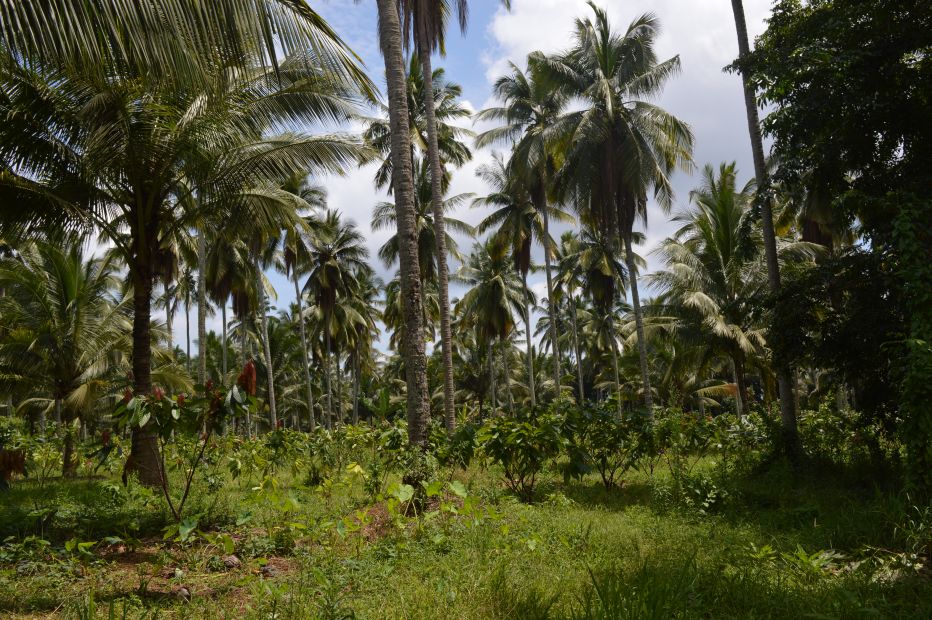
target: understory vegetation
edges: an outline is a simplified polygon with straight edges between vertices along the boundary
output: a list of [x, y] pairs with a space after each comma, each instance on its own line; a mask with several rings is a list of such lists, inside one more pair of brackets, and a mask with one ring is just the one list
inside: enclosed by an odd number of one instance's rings
[[[218, 436], [199, 462], [197, 441], [176, 440], [164, 452], [171, 487], [181, 493], [196, 461], [190, 497], [177, 519], [157, 490], [119, 479], [124, 438], [81, 445], [77, 480], [60, 479], [60, 436], [27, 436], [17, 424], [2, 427], [6, 443], [26, 449], [31, 476], [5, 494], [0, 516], [0, 610], [13, 617], [131, 617], [372, 618], [392, 617], [619, 618], [705, 617], [711, 608], [717, 617], [921, 617], [932, 613], [928, 568], [932, 546], [932, 506], [916, 504], [896, 483], [895, 459], [874, 463], [865, 436], [838, 450], [836, 433], [858, 433], [854, 428], [838, 428], [829, 406], [801, 415], [802, 438], [811, 459], [798, 470], [766, 449], [777, 432], [758, 414], [702, 418], [677, 410], [663, 411], [651, 428], [635, 415], [619, 420], [612, 406], [580, 409], [568, 403], [527, 419], [495, 418], [477, 427], [465, 423], [452, 438], [436, 427], [427, 455], [409, 450], [403, 422], [352, 426], [309, 434], [282, 429], [257, 438]], [[414, 459], [422, 476], [417, 489], [402, 480]]]

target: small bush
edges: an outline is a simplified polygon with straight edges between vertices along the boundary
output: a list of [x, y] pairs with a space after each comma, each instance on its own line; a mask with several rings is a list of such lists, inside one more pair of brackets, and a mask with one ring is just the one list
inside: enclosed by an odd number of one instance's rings
[[[613, 403], [610, 401], [572, 410], [568, 413], [564, 429], [572, 429], [571, 445], [568, 449], [570, 465], [574, 471], [594, 470], [598, 472], [605, 487], [610, 489], [620, 482], [620, 477], [637, 463], [648, 446], [650, 428], [645, 417], [637, 413], [620, 416]], [[582, 466], [573, 463], [580, 459], [584, 462]]]
[[507, 485], [524, 501], [532, 501], [537, 477], [547, 461], [557, 456], [565, 442], [561, 430], [561, 418], [552, 414], [545, 414], [532, 419], [522, 419], [506, 417], [499, 417], [488, 420], [478, 433], [478, 440], [485, 454], [503, 468]]

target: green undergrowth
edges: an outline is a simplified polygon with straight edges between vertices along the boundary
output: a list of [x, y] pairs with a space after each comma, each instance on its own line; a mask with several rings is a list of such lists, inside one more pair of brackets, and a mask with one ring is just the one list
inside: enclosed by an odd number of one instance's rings
[[[496, 465], [445, 472], [421, 504], [409, 504], [405, 489], [390, 475], [376, 498], [367, 493], [367, 473], [350, 465], [339, 479], [313, 485], [304, 477], [285, 471], [272, 478], [200, 481], [192, 496], [191, 517], [175, 527], [156, 494], [132, 483], [124, 488], [114, 476], [69, 481], [19, 482], [1, 498], [0, 613], [3, 617], [130, 618], [786, 618], [932, 617], [932, 588], [922, 558], [932, 521], [904, 495], [852, 472], [814, 464], [795, 472], [779, 461], [750, 472], [723, 474], [710, 458], [699, 462], [685, 492], [676, 493], [666, 472], [629, 471], [620, 487], [606, 488], [596, 473], [567, 481], [553, 464], [542, 473], [532, 504], [521, 502], [505, 484]], [[241, 564], [230, 568], [222, 560], [232, 554]]]

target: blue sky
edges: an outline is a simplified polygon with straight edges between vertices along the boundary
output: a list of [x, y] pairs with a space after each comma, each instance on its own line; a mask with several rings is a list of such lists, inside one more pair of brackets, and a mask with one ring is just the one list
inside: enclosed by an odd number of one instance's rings
[[[753, 175], [740, 79], [721, 70], [738, 55], [730, 1], [726, 0], [596, 0], [597, 4], [607, 10], [616, 29], [622, 30], [641, 13], [654, 12], [660, 19], [662, 30], [657, 53], [663, 59], [679, 54], [683, 69], [656, 102], [691, 125], [697, 142], [694, 154], [697, 173], [675, 175], [676, 200], [674, 210], [688, 205], [688, 193], [695, 185], [698, 171], [704, 164], [736, 161], [743, 181]], [[447, 77], [463, 86], [463, 100], [474, 110], [493, 104], [490, 87], [496, 77], [506, 72], [509, 60], [522, 66], [528, 53], [535, 50], [553, 53], [571, 46], [573, 19], [592, 15], [585, 0], [512, 0], [512, 12], [505, 11], [497, 0], [470, 0], [470, 25], [465, 37], [455, 30], [448, 33], [446, 58], [435, 58], [434, 65], [446, 68]], [[371, 78], [380, 88], [384, 86], [384, 71], [377, 40], [375, 0], [308, 0], [364, 61]], [[347, 172], [346, 176], [316, 179], [328, 188], [330, 205], [359, 226], [367, 241], [373, 266], [386, 281], [395, 271], [382, 265], [375, 255], [388, 233], [373, 233], [368, 225], [373, 205], [387, 198], [372, 187], [373, 166]], [[476, 152], [473, 161], [454, 173], [451, 193], [471, 192], [481, 196], [488, 192], [475, 175], [476, 168], [491, 159], [491, 150]], [[653, 270], [658, 266], [649, 252], [674, 229], [658, 206], [650, 206], [646, 242], [639, 250]], [[771, 0], [744, 0], [751, 37], [763, 32]], [[283, 309], [294, 300], [293, 288], [280, 274], [267, 274], [278, 294], [273, 304]], [[465, 206], [453, 215], [476, 224], [485, 213]], [[543, 273], [530, 277], [537, 294], [545, 291]], [[184, 314], [178, 314], [175, 341], [182, 346]], [[208, 321], [208, 329], [219, 331], [219, 317]], [[471, 241], [463, 239], [460, 246], [468, 250]], [[542, 253], [538, 248], [536, 260], [542, 261]]]

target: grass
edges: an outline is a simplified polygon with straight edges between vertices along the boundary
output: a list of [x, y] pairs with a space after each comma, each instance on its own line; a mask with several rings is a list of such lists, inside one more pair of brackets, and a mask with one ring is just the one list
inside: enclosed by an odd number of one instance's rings
[[[274, 488], [256, 491], [260, 479], [231, 481], [224, 476], [198, 483], [189, 514], [200, 514], [199, 527], [213, 542], [195, 534], [186, 542], [162, 541], [162, 528], [170, 521], [158, 496], [133, 484], [124, 489], [113, 476], [69, 481], [21, 481], [0, 498], [0, 535], [8, 538], [0, 553], [0, 616], [18, 618], [554, 618], [785, 618], [932, 617], [932, 589], [926, 572], [902, 568], [915, 536], [926, 536], [925, 523], [912, 522], [913, 534], [904, 529], [909, 502], [904, 497], [833, 467], [818, 467], [796, 477], [780, 463], [750, 474], [721, 476], [709, 461], [699, 465], [705, 477], [693, 500], [677, 500], [665, 475], [630, 474], [623, 488], [606, 490], [593, 475], [566, 484], [554, 470], [544, 473], [535, 504], [522, 504], [506, 491], [497, 469], [475, 466], [455, 474], [480, 508], [466, 516], [435, 510], [416, 518], [400, 516], [388, 503], [368, 500], [359, 476], [345, 475], [340, 483], [309, 488], [301, 471], [276, 473]], [[241, 567], [225, 567], [222, 534], [228, 534]], [[86, 554], [63, 548], [69, 540], [95, 542]], [[460, 505], [448, 495], [447, 506]]]

